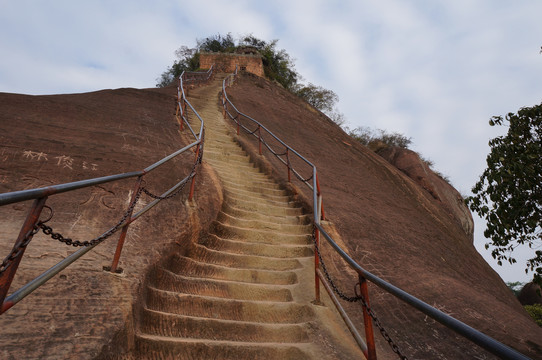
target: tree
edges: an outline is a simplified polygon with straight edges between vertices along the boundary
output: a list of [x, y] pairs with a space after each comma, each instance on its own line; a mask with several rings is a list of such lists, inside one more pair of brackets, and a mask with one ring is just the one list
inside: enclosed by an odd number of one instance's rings
[[397, 132], [393, 132], [391, 133], [385, 130], [379, 129], [376, 131], [368, 127], [361, 126], [351, 130], [347, 130], [350, 136], [357, 141], [370, 148], [371, 150], [376, 151], [384, 145], [387, 147], [395, 146], [407, 149], [412, 144], [412, 140], [411, 138]]
[[196, 71], [199, 67], [199, 53], [196, 48], [189, 48], [186, 46], [182, 46], [174, 52], [177, 58], [171, 67], [161, 74], [160, 78], [157, 79], [156, 87], [163, 87], [167, 86], [171, 84], [181, 75], [183, 71]]
[[513, 250], [519, 246], [527, 246], [533, 250], [533, 257], [527, 260], [525, 272], [534, 271], [533, 280], [540, 284], [542, 280], [542, 231], [541, 227], [542, 207], [542, 104], [527, 108], [522, 108], [515, 114], [510, 112], [504, 119], [500, 116], [493, 116], [489, 122], [490, 126], [503, 125], [508, 124], [508, 133], [504, 136], [496, 137], [489, 142], [491, 149], [486, 161], [488, 166], [472, 190], [474, 195], [465, 199], [471, 210], [476, 212], [487, 221], [487, 227], [483, 235], [491, 241], [485, 245], [486, 249], [492, 246], [492, 255], [502, 266], [502, 261], [517, 262], [512, 255]]
[[201, 52], [233, 53], [240, 47], [249, 46], [256, 49], [262, 57], [262, 62], [265, 76], [270, 80], [275, 81], [291, 92], [296, 94], [324, 113], [340, 126], [344, 123], [344, 115], [337, 110], [335, 105], [339, 98], [333, 91], [311, 84], [304, 86], [299, 84], [300, 76], [295, 69], [294, 59], [283, 49], [277, 49], [278, 40], [266, 41], [257, 38], [251, 34], [242, 36], [237, 44], [229, 32], [225, 37], [219, 34], [196, 40], [197, 45], [194, 49], [182, 45], [175, 53], [177, 58], [172, 66], [167, 69], [157, 80], [156, 87], [164, 87], [169, 85], [185, 71], [196, 71], [199, 67], [199, 56]]
[[197, 52], [216, 52], [229, 53], [233, 52], [236, 48], [235, 42], [230, 32], [226, 36], [222, 36], [219, 34], [207, 37], [207, 38], [197, 40]]
[[264, 70], [264, 74], [268, 79], [276, 81], [288, 90], [293, 90], [299, 78], [299, 75], [295, 69], [294, 61], [284, 49], [278, 50], [276, 48], [278, 41], [277, 39], [268, 42], [259, 39], [250, 34], [244, 36], [240, 41], [240, 46], [250, 46], [255, 48], [261, 53]]
[[197, 46], [194, 48], [190, 48], [184, 45], [175, 51], [176, 59], [171, 67], [168, 68], [157, 80], [156, 87], [164, 87], [171, 84], [181, 75], [183, 71], [196, 71], [199, 67], [199, 56], [200, 52], [232, 52], [236, 49], [234, 40], [231, 34], [229, 32], [225, 37], [219, 34], [210, 36], [206, 38], [196, 40]]
[[304, 86], [300, 86], [295, 90], [295, 94], [297, 95], [313, 106], [317, 109], [323, 112], [331, 112], [333, 109], [335, 104], [338, 100], [338, 96], [331, 90], [326, 89], [320, 86], [317, 86], [311, 83], [307, 84], [309, 85]]
[[345, 121], [344, 116], [335, 106], [339, 99], [336, 93], [321, 86], [317, 86], [311, 83], [307, 85], [296, 84], [291, 91], [311, 105], [324, 113], [334, 122], [339, 125], [343, 125]]

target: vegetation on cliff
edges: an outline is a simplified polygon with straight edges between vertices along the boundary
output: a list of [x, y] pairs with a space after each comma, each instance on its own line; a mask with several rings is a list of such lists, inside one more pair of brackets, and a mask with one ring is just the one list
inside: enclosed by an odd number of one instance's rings
[[274, 81], [306, 101], [311, 105], [324, 113], [335, 122], [340, 125], [344, 123], [344, 115], [338, 111], [336, 105], [339, 99], [336, 93], [329, 89], [309, 83], [305, 85], [301, 83], [302, 77], [296, 70], [293, 58], [283, 49], [277, 49], [278, 40], [267, 41], [259, 39], [251, 34], [243, 36], [236, 41], [230, 33], [224, 36], [219, 34], [200, 39], [196, 39], [196, 48], [190, 48], [184, 45], [175, 51], [177, 59], [157, 80], [157, 87], [163, 87], [169, 85], [185, 71], [195, 71], [200, 68], [199, 57], [201, 52], [233, 53], [241, 47], [251, 47], [256, 49], [261, 56], [265, 75], [269, 80]]

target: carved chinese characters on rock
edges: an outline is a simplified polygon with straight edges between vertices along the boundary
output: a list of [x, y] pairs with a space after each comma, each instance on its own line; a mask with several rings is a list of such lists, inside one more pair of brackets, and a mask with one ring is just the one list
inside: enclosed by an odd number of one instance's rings
[[81, 169], [89, 171], [98, 171], [98, 164], [87, 161], [79, 161], [70, 156], [66, 155], [59, 155], [55, 156], [40, 151], [24, 150], [22, 153], [22, 157], [28, 161], [43, 162], [47, 162], [51, 159], [55, 166], [59, 167], [63, 169], [74, 170]]

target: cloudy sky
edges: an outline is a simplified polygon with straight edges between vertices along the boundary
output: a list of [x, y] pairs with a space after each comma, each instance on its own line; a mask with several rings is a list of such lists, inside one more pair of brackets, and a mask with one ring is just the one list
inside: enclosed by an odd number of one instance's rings
[[[307, 0], [250, 1], [110, 0], [0, 0], [0, 91], [31, 94], [73, 93], [123, 87], [153, 87], [158, 77], [175, 59], [174, 51], [182, 45], [195, 46], [195, 40], [219, 33], [237, 36], [250, 33], [264, 40], [280, 39], [278, 45], [296, 59], [296, 68], [306, 81], [332, 89], [340, 96], [339, 109], [345, 116], [349, 127], [365, 126], [399, 132], [413, 138], [413, 149], [434, 162], [436, 169], [448, 176], [459, 191], [467, 195], [484, 168], [489, 139], [504, 133], [503, 129], [489, 128], [488, 121], [492, 115], [501, 115], [542, 102], [542, 56], [539, 52], [542, 45], [542, 2], [538, 0], [509, 1], [495, 0], [345, 0], [341, 1]], [[476, 246], [506, 281], [526, 281], [529, 277], [523, 271], [524, 258], [515, 267], [497, 267], [488, 252], [483, 249], [483, 223], [477, 219]]]

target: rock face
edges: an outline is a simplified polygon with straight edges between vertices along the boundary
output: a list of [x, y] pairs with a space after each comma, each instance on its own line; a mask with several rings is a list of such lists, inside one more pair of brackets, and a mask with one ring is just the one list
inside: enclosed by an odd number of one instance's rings
[[532, 282], [526, 284], [522, 289], [518, 295], [518, 299], [522, 305], [527, 305], [542, 304], [542, 297], [541, 293], [542, 291], [539, 285]]
[[[308, 108], [299, 98], [263, 79], [246, 76], [228, 92], [240, 110], [253, 116], [294, 148], [316, 164], [329, 227], [345, 250], [366, 269], [439, 309], [533, 358], [542, 358], [542, 330], [531, 319], [498, 276], [474, 249], [468, 230], [447, 206], [454, 201], [427, 176], [424, 188], [395, 166], [349, 138], [338, 126]], [[117, 240], [105, 242], [0, 317], [0, 358], [5, 359], [88, 359], [133, 349], [139, 299], [146, 295], [142, 285], [150, 269], [171, 269], [170, 254], [187, 254], [196, 241], [211, 230], [216, 235], [225, 229], [211, 228], [212, 221], [228, 222], [224, 213], [217, 217], [222, 206], [222, 193], [213, 169], [205, 164], [198, 173], [195, 203], [188, 203], [184, 194], [163, 204], [131, 225], [121, 259], [122, 276], [103, 272], [102, 266], [110, 264]], [[189, 140], [181, 134], [173, 116], [175, 88], [156, 90], [117, 89], [85, 94], [42, 96], [0, 94], [0, 191], [4, 192], [140, 169], [185, 145]], [[491, 355], [370, 284], [371, 306], [394, 341], [408, 358], [439, 359], [472, 358], [491, 359]], [[55, 230], [79, 240], [91, 239], [111, 226], [124, 212], [134, 184], [128, 181], [48, 198], [56, 213], [49, 223]], [[71, 248], [38, 233], [28, 248], [13, 286], [17, 288], [72, 252]], [[265, 157], [258, 155], [258, 143], [240, 136], [246, 152], [274, 179], [294, 192], [295, 203], [307, 211], [311, 206], [312, 193], [298, 182], [288, 183], [286, 167], [264, 150]], [[29, 206], [25, 203], [0, 207], [0, 253], [8, 254]], [[190, 153], [172, 166], [145, 178], [148, 189], [157, 194], [189, 171], [194, 155]], [[324, 260], [338, 287], [351, 296], [357, 279], [325, 242], [321, 246]], [[306, 339], [334, 350], [328, 336], [311, 328]], [[376, 333], [378, 358], [395, 358], [387, 343]], [[353, 321], [361, 329], [363, 321], [359, 304], [344, 304]], [[301, 177], [310, 177], [312, 170], [297, 159], [291, 158]], [[312, 299], [312, 278], [298, 283], [310, 285], [301, 295]], [[156, 325], [160, 319], [148, 324], [150, 330], [183, 329]], [[267, 137], [266, 142], [282, 154], [279, 144]], [[226, 266], [212, 276], [234, 272]], [[251, 249], [235, 240], [237, 248]], [[232, 315], [222, 307], [217, 314]], [[165, 281], [159, 285], [170, 286], [173, 282]], [[152, 200], [143, 196], [142, 204]]]
[[[456, 192], [437, 181], [419, 166], [414, 166], [412, 173], [414, 177], [420, 176], [424, 187], [380, 156], [350, 138], [341, 128], [325, 117], [307, 109], [307, 105], [299, 98], [263, 79], [246, 76], [228, 90], [228, 95], [239, 110], [253, 117], [317, 166], [326, 217], [335, 227], [347, 252], [365, 269], [412, 294], [427, 303], [533, 358], [542, 358], [542, 329], [537, 326], [515, 298], [506, 285], [477, 252], [473, 245], [470, 218], [456, 203], [460, 202]], [[436, 359], [493, 358], [492, 355], [421, 314], [375, 286], [369, 285], [372, 308], [399, 347], [410, 358]], [[323, 243], [323, 258], [340, 289], [352, 297], [356, 279], [341, 260]], [[258, 155], [258, 139], [242, 135], [243, 147], [256, 159], [261, 159], [262, 167], [284, 184], [288, 185], [287, 168], [264, 149], [265, 159]], [[292, 187], [300, 199], [305, 199], [308, 207], [312, 206], [312, 192], [292, 176]], [[355, 324], [363, 324], [358, 304], [345, 304]], [[302, 162], [291, 157], [291, 161], [302, 177], [310, 177], [311, 169]], [[387, 343], [376, 333], [379, 355], [393, 357]], [[264, 140], [279, 154], [285, 152], [280, 144], [264, 136]], [[418, 161], [407, 156], [404, 168]], [[402, 163], [402, 155], [395, 163]]]
[[[116, 337], [118, 346], [124, 346], [131, 327], [132, 310], [147, 269], [161, 260], [161, 255], [186, 245], [214, 220], [220, 206], [219, 190], [211, 179], [212, 170], [205, 166], [198, 173], [195, 203], [186, 203], [186, 191], [174, 198], [159, 204], [130, 226], [120, 261], [124, 273], [117, 275], [103, 271], [102, 266], [110, 266], [118, 238], [118, 232], [5, 313], [0, 316], [0, 359], [90, 359], [96, 357], [110, 340]], [[36, 96], [0, 93], [0, 193], [62, 183], [142, 169], [187, 144], [190, 139], [178, 131], [179, 127], [174, 117], [176, 88], [143, 90], [131, 89], [107, 90], [83, 94]], [[49, 197], [47, 203], [55, 212], [48, 224], [56, 231], [75, 240], [89, 240], [101, 234], [115, 224], [125, 212], [134, 186], [135, 178]], [[12, 292], [76, 250], [39, 232], [28, 246], [12, 286]], [[145, 176], [146, 187], [153, 193], [160, 194], [189, 173], [194, 159], [194, 154], [190, 152]], [[0, 255], [3, 259], [10, 252], [30, 205], [26, 202], [0, 207]], [[153, 199], [142, 195], [135, 211]], [[48, 216], [48, 211], [44, 210], [42, 219]]]
[[398, 147], [390, 147], [379, 150], [377, 153], [404, 173], [416, 183], [429, 193], [433, 199], [439, 203], [449, 214], [454, 219], [459, 223], [469, 238], [473, 241], [473, 237], [474, 225], [472, 216], [461, 195], [457, 190], [446, 181], [432, 171], [429, 167], [420, 157], [417, 153], [411, 150]]

